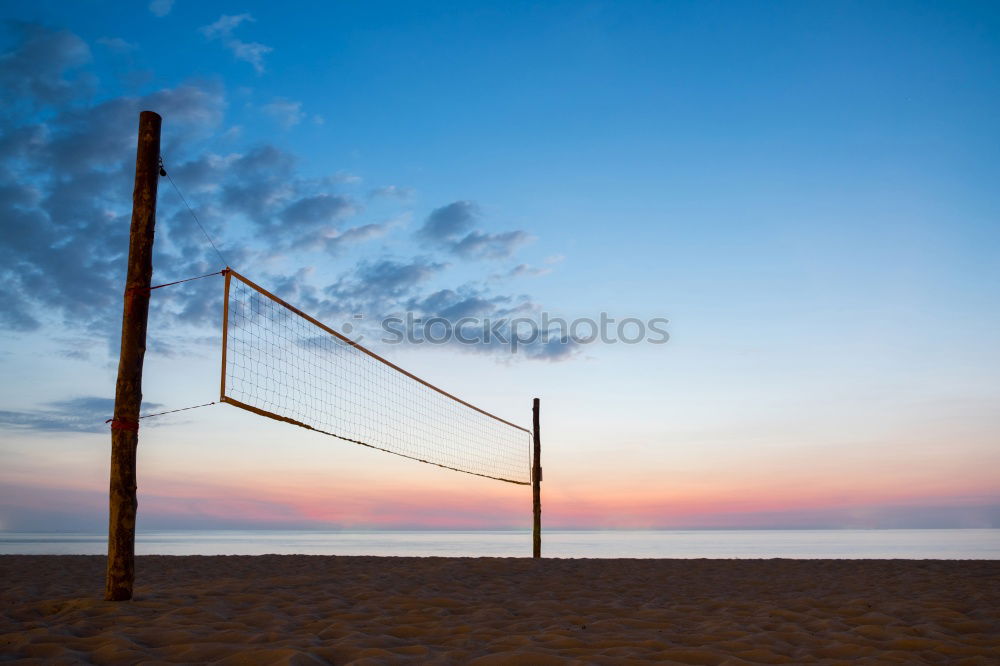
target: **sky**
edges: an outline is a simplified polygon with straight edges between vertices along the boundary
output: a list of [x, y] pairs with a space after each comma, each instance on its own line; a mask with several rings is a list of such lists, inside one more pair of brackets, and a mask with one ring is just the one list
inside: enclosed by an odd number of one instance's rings
[[[515, 423], [530, 426], [532, 397], [542, 399], [543, 523], [552, 528], [831, 528], [1000, 527], [1000, 313], [1000, 122], [1000, 9], [991, 2], [521, 2], [135, 3], [5, 2], [0, 30], [0, 368], [0, 530], [106, 530], [111, 417], [139, 110], [161, 113], [166, 170], [222, 252], [217, 256], [168, 180], [160, 179], [153, 280], [156, 284], [231, 267], [339, 330], [361, 313], [363, 344], [454, 394]], [[532, 519], [529, 489], [420, 464], [219, 405], [144, 421], [139, 446], [139, 528], [526, 528]], [[221, 277], [154, 291], [144, 378], [146, 413], [218, 400]], [[455, 316], [668, 319], [666, 344], [569, 341], [525, 346], [383, 344], [374, 325], [387, 312]]]

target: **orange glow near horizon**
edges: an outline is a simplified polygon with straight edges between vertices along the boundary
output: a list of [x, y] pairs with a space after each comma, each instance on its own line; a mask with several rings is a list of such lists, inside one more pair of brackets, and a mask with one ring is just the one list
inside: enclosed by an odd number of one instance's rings
[[[346, 482], [328, 486], [265, 487], [239, 488], [223, 484], [182, 483], [149, 477], [140, 487], [140, 520], [170, 519], [178, 525], [208, 523], [345, 529], [360, 528], [496, 529], [525, 528], [530, 524], [530, 492], [526, 486], [480, 488], [478, 494], [416, 485], [396, 485], [392, 493], [385, 488], [361, 488]], [[764, 523], [798, 525], [825, 515], [840, 515], [850, 523], [865, 526], [866, 516], [886, 510], [925, 507], [973, 507], [997, 503], [1000, 498], [988, 488], [938, 489], [934, 492], [907, 493], [900, 490], [859, 493], [850, 497], [825, 491], [787, 493], [782, 491], [749, 493], [708, 490], [687, 493], [649, 491], [630, 495], [619, 491], [586, 498], [553, 484], [543, 488], [543, 523], [550, 528], [636, 529], [707, 527], [760, 527]], [[46, 487], [36, 485], [29, 489], [13, 489], [34, 506], [57, 508], [61, 501], [58, 496], [46, 499]], [[102, 512], [107, 495], [92, 487], [73, 500], [74, 504]]]
[[[530, 521], [530, 492], [528, 487], [484, 482], [473, 488], [442, 489], [425, 483], [383, 481], [375, 485], [341, 478], [329, 483], [266, 484], [260, 481], [236, 485], [227, 480], [216, 483], [186, 482], [149, 475], [140, 483], [140, 516], [145, 520], [168, 518], [179, 524], [210, 522], [322, 528], [375, 528], [486, 529], [526, 528]], [[722, 488], [633, 490], [608, 488], [597, 494], [582, 494], [579, 489], [553, 482], [543, 485], [543, 523], [550, 528], [640, 529], [702, 527], [760, 527], [765, 518], [776, 525], [808, 523], [811, 517], [835, 514], [861, 526], [872, 511], [926, 506], [949, 507], [977, 506], [997, 502], [997, 494], [987, 487], [975, 488], [968, 486], [925, 488], [918, 493], [901, 488], [871, 488], [848, 495], [833, 488]], [[94, 510], [102, 509], [105, 495], [92, 487], [86, 493]], [[46, 503], [44, 488], [37, 487], [39, 501]]]
[[[950, 512], [957, 526], [993, 526], [1000, 499], [993, 466], [973, 463], [991, 460], [991, 455], [931, 458], [894, 454], [888, 444], [868, 455], [867, 466], [858, 465], [855, 453], [825, 448], [808, 461], [796, 456], [757, 454], [729, 461], [676, 445], [664, 454], [654, 450], [646, 467], [626, 451], [604, 451], [594, 443], [576, 443], [577, 452], [586, 446], [586, 455], [567, 456], [565, 436], [552, 427], [542, 491], [543, 524], [549, 528], [650, 529], [911, 525], [920, 524], [920, 511], [926, 508], [930, 526], [938, 524], [932, 516]], [[243, 527], [347, 529], [408, 528], [447, 529], [526, 529], [530, 524], [530, 488], [444, 470], [306, 433], [282, 424], [264, 423], [257, 432], [231, 431], [234, 444], [211, 432], [213, 446], [203, 447], [204, 437], [184, 436], [183, 428], [150, 430], [140, 449], [139, 490], [139, 525], [169, 525], [171, 529]], [[63, 515], [86, 511], [93, 525], [102, 523], [107, 507], [105, 437], [88, 434], [86, 448], [69, 438], [46, 441], [44, 462], [27, 454], [15, 459], [0, 474], [6, 505], [39, 511]], [[33, 525], [0, 515], [0, 529], [34, 529]]]

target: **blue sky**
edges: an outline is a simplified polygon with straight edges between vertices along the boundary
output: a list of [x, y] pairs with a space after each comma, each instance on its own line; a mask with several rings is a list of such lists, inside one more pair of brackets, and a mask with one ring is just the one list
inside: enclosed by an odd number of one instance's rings
[[[668, 317], [671, 340], [667, 345], [587, 345], [510, 355], [454, 349], [387, 349], [392, 358], [476, 403], [524, 423], [534, 394], [546, 404], [546, 487], [554, 520], [566, 526], [996, 526], [1000, 513], [997, 318], [1000, 154], [1000, 13], [994, 3], [325, 3], [321, 4], [176, 2], [21, 3], [5, 7], [1, 50], [3, 209], [3, 367], [11, 380], [1, 391], [7, 490], [0, 526], [98, 524], [107, 463], [100, 400], [111, 398], [136, 114], [141, 107], [162, 111], [166, 165], [235, 267], [328, 321], [407, 308], [435, 314], [428, 296], [444, 293], [441, 307], [478, 307], [481, 315], [540, 308], [569, 317]], [[196, 453], [172, 447], [212, 431], [219, 463], [252, 446], [243, 479], [260, 479], [271, 464], [268, 437], [292, 438], [307, 462], [287, 468], [289, 479], [319, 465], [324, 487], [347, 488], [358, 473], [395, 479], [391, 497], [411, 496], [415, 488], [448, 486], [456, 496], [428, 495], [423, 509], [450, 525], [444, 506], [459, 497], [511, 508], [484, 519], [482, 526], [524, 525], [520, 494], [283, 430], [214, 408], [149, 429], [148, 483], [157, 524], [185, 525], [193, 514], [168, 498], [217, 498], [246, 482], [211, 474], [183, 492], [174, 485]], [[162, 296], [153, 316], [146, 399], [171, 408], [211, 400], [215, 384], [217, 285], [194, 284]], [[217, 270], [218, 262], [168, 185], [161, 184], [156, 277], [165, 280]], [[297, 499], [289, 487], [274, 484], [257, 494], [289, 524], [423, 524], [419, 516], [382, 517], [375, 495], [354, 515], [322, 508], [339, 497]], [[98, 507], [82, 512], [42, 500], [47, 488], [68, 486]], [[235, 508], [203, 519], [213, 526], [273, 513]], [[427, 232], [443, 214], [461, 229], [451, 236]], [[81, 427], [79, 415], [91, 407], [95, 428]]]

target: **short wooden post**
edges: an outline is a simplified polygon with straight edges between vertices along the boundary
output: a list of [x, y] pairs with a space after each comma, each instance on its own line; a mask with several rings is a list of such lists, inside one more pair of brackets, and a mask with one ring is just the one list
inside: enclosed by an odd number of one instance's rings
[[112, 442], [110, 476], [108, 554], [105, 599], [111, 601], [132, 599], [134, 578], [134, 551], [137, 498], [136, 465], [139, 415], [142, 396], [142, 373], [146, 341], [148, 309], [150, 295], [156, 202], [159, 172], [161, 117], [152, 111], [144, 111], [140, 114], [127, 273], [124, 296], [121, 345], [111, 435]]
[[539, 420], [540, 400], [536, 397], [533, 401], [533, 454], [532, 479], [533, 505], [533, 558], [541, 558], [541, 515], [540, 484], [542, 480], [542, 470], [540, 460], [540, 429]]

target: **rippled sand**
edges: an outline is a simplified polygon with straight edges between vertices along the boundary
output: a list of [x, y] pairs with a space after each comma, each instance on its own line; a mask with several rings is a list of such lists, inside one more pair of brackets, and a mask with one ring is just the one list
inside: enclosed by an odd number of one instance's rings
[[692, 664], [919, 663], [1000, 664], [1000, 561], [703, 560], [543, 560], [488, 558], [406, 558], [313, 556], [139, 557], [135, 601], [119, 603], [102, 602], [104, 558], [89, 556], [0, 556], [0, 658], [47, 664], [72, 663], [123, 664], [163, 662], [240, 664], [387, 663], [559, 664], [566, 663], [628, 664], [648, 662]]

